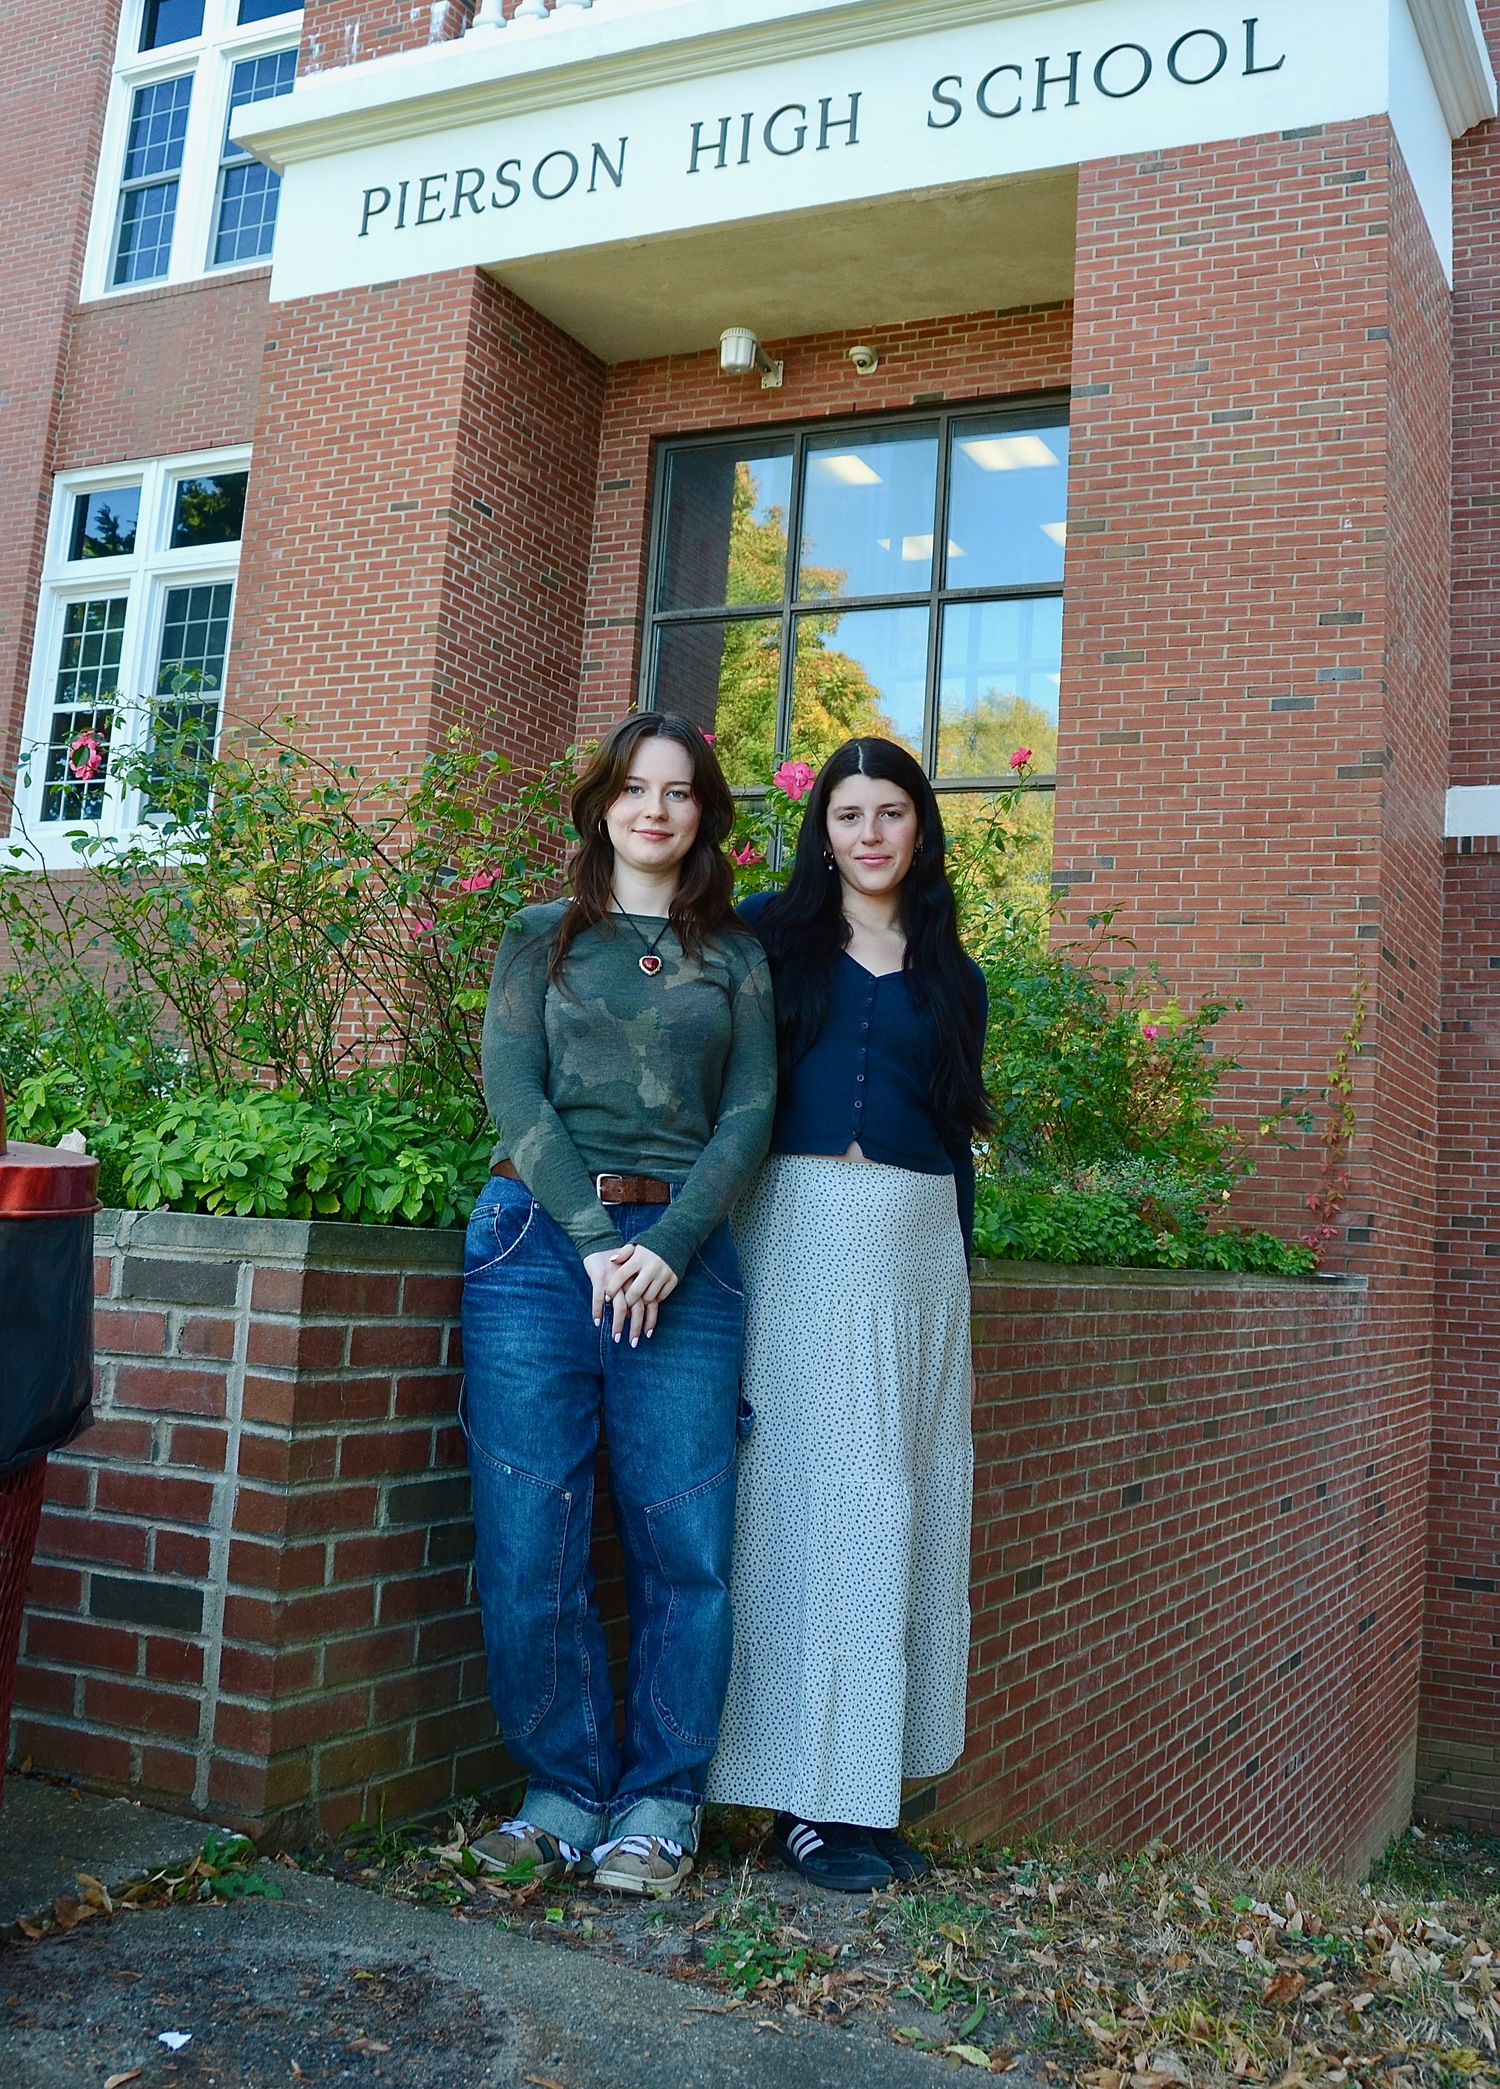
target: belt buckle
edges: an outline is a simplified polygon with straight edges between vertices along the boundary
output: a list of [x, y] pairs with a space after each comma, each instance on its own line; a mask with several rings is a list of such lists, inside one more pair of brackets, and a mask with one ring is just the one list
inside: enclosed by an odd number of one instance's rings
[[605, 1180], [622, 1180], [617, 1171], [606, 1171], [597, 1175], [594, 1179], [595, 1194], [601, 1204], [606, 1203], [619, 1203], [620, 1199], [605, 1199], [602, 1190], [602, 1185]]

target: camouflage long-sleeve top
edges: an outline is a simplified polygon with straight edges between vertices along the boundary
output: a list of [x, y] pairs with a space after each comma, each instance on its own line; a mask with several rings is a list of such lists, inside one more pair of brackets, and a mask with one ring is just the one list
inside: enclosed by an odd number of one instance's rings
[[507, 926], [493, 970], [481, 1044], [485, 1095], [499, 1138], [494, 1158], [508, 1157], [529, 1189], [583, 1255], [620, 1246], [622, 1237], [596, 1196], [593, 1179], [602, 1172], [644, 1174], [682, 1186], [660, 1218], [638, 1237], [681, 1275], [694, 1251], [735, 1203], [766, 1152], [775, 1111], [776, 1055], [772, 995], [764, 953], [753, 938], [727, 930], [708, 941], [701, 963], [686, 958], [671, 927], [656, 944], [663, 966], [649, 977], [638, 960], [664, 925], [658, 917], [612, 917], [573, 941], [560, 985], [546, 983], [547, 956], [566, 903], [554, 902], [523, 908]]

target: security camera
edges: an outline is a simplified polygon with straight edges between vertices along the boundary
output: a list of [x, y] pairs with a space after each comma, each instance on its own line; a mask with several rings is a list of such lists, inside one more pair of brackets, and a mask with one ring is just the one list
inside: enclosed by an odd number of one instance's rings
[[876, 351], [867, 345], [862, 344], [851, 347], [847, 352], [856, 373], [862, 377], [872, 375], [879, 368], [879, 357]]
[[781, 388], [785, 363], [768, 357], [752, 329], [741, 327], [728, 327], [720, 335], [720, 367], [726, 374], [747, 375], [759, 370], [763, 389]]

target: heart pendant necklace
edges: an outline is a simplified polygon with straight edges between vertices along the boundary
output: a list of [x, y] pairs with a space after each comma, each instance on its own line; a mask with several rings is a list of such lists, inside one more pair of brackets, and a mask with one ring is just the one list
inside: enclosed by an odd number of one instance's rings
[[652, 977], [662, 969], [663, 960], [656, 948], [671, 925], [670, 915], [664, 920], [660, 929], [649, 945], [633, 919], [628, 915], [622, 915], [644, 946], [643, 952], [637, 962], [642, 973]]

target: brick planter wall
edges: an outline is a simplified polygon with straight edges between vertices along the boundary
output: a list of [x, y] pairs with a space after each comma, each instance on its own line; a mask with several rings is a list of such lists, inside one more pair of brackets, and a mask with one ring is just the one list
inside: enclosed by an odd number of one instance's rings
[[97, 1223], [98, 1426], [52, 1464], [18, 1684], [12, 1755], [281, 1837], [425, 1807], [506, 1774], [485, 1695], [477, 1613], [472, 1606], [467, 1476], [457, 1424], [460, 1234], [326, 1224], [108, 1212]]
[[957, 1771], [908, 1806], [968, 1832], [1039, 1826], [1129, 1848], [1159, 1834], [1176, 1843], [1359, 1872], [1409, 1817], [1416, 1727], [1426, 1455], [1425, 1431], [1410, 1427], [1400, 1347], [1383, 1336], [1374, 1288], [1194, 1274], [1095, 1271], [989, 1264], [976, 1284], [977, 1452], [969, 1747]]
[[[987, 1265], [976, 1283], [977, 1453], [970, 1748], [953, 1776], [911, 1795], [911, 1815], [970, 1833], [1039, 1824], [1125, 1846], [1158, 1833], [1189, 1843], [1357, 1869], [1406, 1818], [1412, 1774], [1426, 1441], [1403, 1431], [1399, 1385], [1362, 1286]], [[99, 1221], [100, 1426], [53, 1463], [18, 1687], [12, 1755], [287, 1840], [384, 1812], [389, 1819], [509, 1775], [485, 1697], [457, 1404], [458, 1234], [112, 1213]]]

